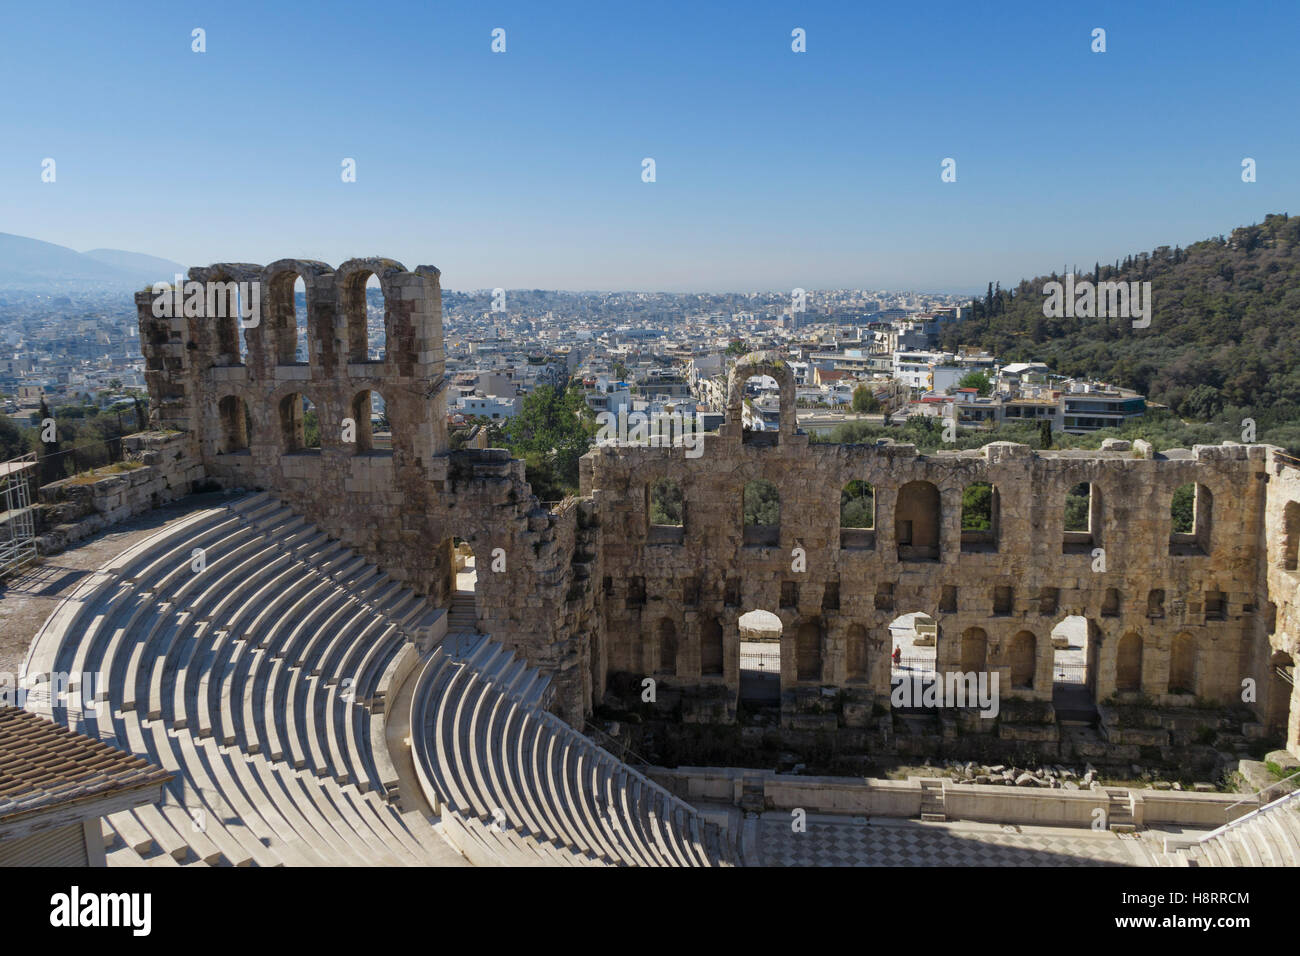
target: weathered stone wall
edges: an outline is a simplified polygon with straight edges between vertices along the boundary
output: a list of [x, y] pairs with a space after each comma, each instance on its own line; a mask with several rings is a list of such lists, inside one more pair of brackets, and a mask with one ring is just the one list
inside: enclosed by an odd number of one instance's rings
[[[1094, 452], [1035, 452], [1025, 446], [997, 442], [975, 451], [919, 455], [913, 446], [812, 445], [784, 424], [777, 436], [745, 433], [733, 416], [693, 460], [683, 448], [603, 447], [583, 459], [583, 493], [592, 495], [602, 519], [600, 550], [605, 584], [605, 635], [609, 669], [648, 675], [663, 667], [655, 644], [661, 620], [673, 622], [680, 647], [670, 683], [700, 687], [720, 683], [738, 691], [739, 616], [753, 609], [769, 610], [781, 619], [782, 690], [811, 696], [825, 686], [865, 692], [887, 707], [890, 684], [890, 621], [908, 611], [923, 611], [938, 622], [937, 670], [996, 669], [1004, 696], [1052, 699], [1052, 628], [1067, 615], [1083, 615], [1090, 625], [1088, 681], [1094, 700], [1148, 698], [1157, 705], [1237, 701], [1268, 624], [1267, 593], [1260, 572], [1270, 448], [1227, 444], [1153, 456], [1147, 448]], [[897, 541], [896, 507], [905, 487], [916, 509], [915, 482], [938, 490], [938, 558]], [[755, 478], [773, 482], [780, 494], [780, 534], [775, 545], [746, 544], [742, 513], [743, 487]], [[962, 491], [973, 482], [990, 482], [996, 491], [997, 521], [993, 535], [962, 545]], [[685, 525], [675, 542], [649, 525], [649, 487], [664, 477], [679, 483], [685, 502]], [[840, 490], [851, 480], [869, 481], [875, 488], [875, 533], [840, 536]], [[1170, 505], [1176, 487], [1198, 484], [1204, 511], [1202, 537], [1173, 535]], [[1171, 643], [1182, 634], [1192, 639], [1195, 695], [1170, 692]], [[722, 624], [725, 670], [718, 678], [700, 676], [700, 629], [711, 620]], [[1065, 495], [1081, 481], [1093, 485], [1091, 531], [1065, 532]], [[1139, 689], [1117, 690], [1117, 648], [1128, 634], [1140, 640]], [[865, 630], [869, 667], [858, 681], [847, 674], [848, 640]], [[1032, 647], [1032, 681], [1013, 687], [1013, 653]], [[790, 374], [765, 357], [739, 366], [732, 384], [751, 374]], [[800, 630], [816, 639], [813, 674], [800, 678]], [[963, 637], [976, 629], [983, 635], [963, 657]], [[792, 569], [801, 548], [807, 570]], [[1104, 571], [1094, 551], [1104, 550]]]
[[1270, 456], [1267, 478], [1267, 489], [1259, 567], [1269, 599], [1271, 612], [1261, 624], [1260, 638], [1252, 647], [1246, 663], [1247, 674], [1255, 678], [1259, 694], [1259, 709], [1271, 726], [1285, 725], [1287, 733], [1287, 750], [1300, 757], [1300, 692], [1293, 683], [1287, 683], [1277, 672], [1278, 667], [1293, 667], [1300, 656], [1300, 570], [1296, 559], [1300, 541], [1300, 463], [1275, 451]]
[[204, 477], [202, 465], [188, 454], [190, 444], [184, 434], [172, 432], [146, 432], [124, 437], [123, 444], [125, 461], [139, 466], [117, 471], [107, 468], [98, 469], [102, 477], [64, 479], [42, 486], [39, 491], [39, 511], [41, 530], [36, 541], [40, 554], [53, 554], [110, 526], [171, 502], [192, 492]]

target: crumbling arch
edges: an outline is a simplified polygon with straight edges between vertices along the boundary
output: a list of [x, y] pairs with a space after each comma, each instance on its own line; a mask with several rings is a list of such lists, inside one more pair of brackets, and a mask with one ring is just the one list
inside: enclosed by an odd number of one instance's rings
[[[309, 312], [308, 290], [305, 277], [294, 267], [275, 264], [265, 270], [264, 284], [266, 295], [264, 306], [264, 323], [266, 339], [272, 362], [280, 366], [311, 365], [311, 338], [307, 320]], [[301, 311], [297, 308], [297, 294], [300, 285], [303, 293], [303, 307]]]
[[928, 481], [919, 480], [906, 483], [898, 490], [895, 511], [895, 538], [899, 561], [926, 561], [939, 560], [941, 543], [942, 515], [941, 497], [937, 486]]
[[[188, 279], [202, 284], [202, 322], [200, 328], [207, 330], [207, 334], [200, 333], [200, 348], [207, 352], [211, 365], [227, 367], [243, 366], [250, 355], [256, 358], [260, 348], [259, 334], [262, 314], [261, 289], [262, 267], [247, 263], [220, 263], [189, 269]], [[248, 293], [248, 302], [244, 301], [244, 291]], [[249, 316], [245, 322], [240, 319], [245, 314]]]
[[[371, 258], [349, 260], [338, 267], [336, 279], [345, 338], [343, 350], [349, 364], [375, 364], [384, 362], [393, 338], [394, 325], [393, 320], [394, 304], [400, 297], [400, 290], [393, 288], [392, 277], [407, 271], [400, 263], [389, 259]], [[368, 325], [367, 286], [371, 276], [377, 278], [385, 333], [385, 343], [382, 349], [370, 341]]]
[[729, 373], [725, 423], [746, 439], [754, 436], [746, 435], [743, 427], [744, 393], [745, 384], [751, 378], [757, 376], [769, 376], [776, 381], [779, 395], [779, 435], [783, 437], [794, 435], [797, 430], [794, 376], [789, 364], [780, 353], [772, 351], [749, 353], [737, 361]]
[[[352, 445], [355, 454], [392, 454], [391, 433], [384, 427], [389, 406], [386, 397], [376, 389], [365, 389], [356, 393], [349, 403], [347, 418], [351, 420], [350, 429], [348, 421], [341, 423], [340, 433], [343, 443]], [[377, 403], [382, 411], [375, 408]], [[348, 442], [349, 434], [352, 440]]]
[[289, 392], [278, 401], [278, 410], [281, 452], [287, 454], [319, 453], [321, 446], [321, 421], [318, 408], [304, 392]]

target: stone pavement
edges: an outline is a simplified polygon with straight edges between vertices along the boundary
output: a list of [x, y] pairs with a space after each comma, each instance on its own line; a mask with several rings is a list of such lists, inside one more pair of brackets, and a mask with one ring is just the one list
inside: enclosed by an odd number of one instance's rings
[[750, 844], [744, 848], [749, 865], [778, 866], [1030, 866], [1043, 867], [1082, 866], [1141, 866], [1155, 863], [1141, 841], [1135, 837], [1077, 829], [1011, 826], [965, 822], [934, 823], [892, 818], [876, 818], [869, 823], [863, 818], [808, 814], [806, 833], [792, 833], [790, 814], [778, 811], [763, 813], [757, 825], [747, 831], [757, 839], [757, 853]]

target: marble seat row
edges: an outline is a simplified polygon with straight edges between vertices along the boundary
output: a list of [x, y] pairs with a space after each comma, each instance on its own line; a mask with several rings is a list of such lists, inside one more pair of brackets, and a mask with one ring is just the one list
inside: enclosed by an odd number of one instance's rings
[[1178, 862], [1184, 865], [1209, 866], [1300, 866], [1300, 789], [1274, 801], [1175, 851]]
[[[23, 684], [37, 689], [30, 699], [60, 722], [154, 761], [175, 773], [159, 804], [108, 816], [104, 830], [108, 860], [113, 865], [420, 865], [446, 858], [446, 846], [429, 819], [401, 806], [397, 774], [383, 744], [382, 709], [387, 687], [412, 662], [413, 636], [436, 627], [441, 611], [264, 493], [195, 512], [128, 550], [84, 580], [43, 626], [24, 663]], [[72, 673], [71, 693], [57, 698], [61, 673]]]
[[509, 856], [500, 844], [528, 840], [534, 855], [552, 858], [557, 851], [569, 854], [579, 864], [657, 866], [706, 866], [726, 864], [731, 856], [720, 828], [703, 820], [693, 808], [620, 761], [544, 709], [546, 680], [488, 637], [451, 635], [426, 657], [411, 697], [411, 748], [416, 771], [428, 799], [460, 825], [454, 828], [477, 852]]

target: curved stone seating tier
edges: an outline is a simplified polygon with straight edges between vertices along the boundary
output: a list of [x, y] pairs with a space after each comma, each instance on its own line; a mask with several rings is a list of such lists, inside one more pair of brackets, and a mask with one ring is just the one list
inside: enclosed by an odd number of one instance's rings
[[92, 674], [94, 696], [74, 678], [70, 695], [52, 705], [54, 720], [154, 761], [175, 774], [159, 804], [110, 814], [102, 826], [109, 865], [421, 865], [447, 860], [446, 842], [420, 812], [400, 808], [397, 775], [384, 742], [382, 702], [419, 660], [413, 639], [436, 626], [441, 611], [265, 494], [256, 494], [197, 511], [127, 550], [82, 582], [45, 623], [30, 648], [22, 676], [35, 709], [49, 702], [49, 674]]
[[1175, 845], [1166, 844], [1166, 853], [1173, 865], [1190, 866], [1282, 866], [1291, 867], [1300, 866], [1300, 789], [1267, 804], [1192, 842], [1179, 842]]
[[411, 696], [411, 749], [417, 776], [430, 802], [441, 810], [445, 835], [472, 861], [493, 865], [599, 865], [702, 866], [730, 864], [730, 846], [717, 826], [703, 820], [696, 810], [623, 763], [544, 709], [546, 682], [539, 674], [486, 636], [454, 634], [429, 653], [423, 662]]

